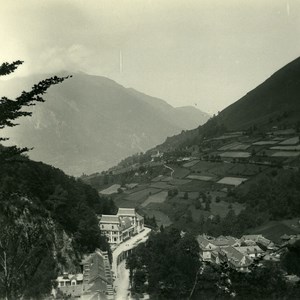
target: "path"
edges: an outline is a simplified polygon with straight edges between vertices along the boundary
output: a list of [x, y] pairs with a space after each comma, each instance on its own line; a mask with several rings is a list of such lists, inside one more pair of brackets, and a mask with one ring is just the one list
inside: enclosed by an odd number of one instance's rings
[[168, 166], [164, 164], [164, 167], [170, 170], [171, 170], [171, 173], [170, 175], [173, 179], [173, 174], [175, 170]]

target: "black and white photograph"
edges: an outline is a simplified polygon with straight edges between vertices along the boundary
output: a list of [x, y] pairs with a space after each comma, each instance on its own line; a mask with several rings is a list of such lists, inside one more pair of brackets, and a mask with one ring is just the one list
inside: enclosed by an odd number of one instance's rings
[[300, 300], [300, 0], [0, 0], [0, 300], [265, 300]]

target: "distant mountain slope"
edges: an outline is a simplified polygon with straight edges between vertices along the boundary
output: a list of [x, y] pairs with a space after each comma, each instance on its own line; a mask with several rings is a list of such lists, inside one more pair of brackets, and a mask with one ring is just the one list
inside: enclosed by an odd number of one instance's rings
[[300, 58], [297, 58], [275, 73], [263, 83], [248, 93], [238, 101], [229, 106], [220, 113], [219, 117], [224, 123], [228, 129], [233, 130], [247, 129], [250, 126], [255, 124], [258, 125], [268, 122], [271, 118], [275, 118], [285, 112], [288, 114], [290, 121], [300, 120]]
[[200, 125], [205, 123], [210, 117], [208, 114], [201, 111], [191, 106], [178, 107], [174, 108], [163, 100], [158, 98], [152, 97], [130, 88], [128, 91], [133, 95], [139, 99], [145, 102], [158, 111], [163, 119], [171, 123], [171, 124], [175, 124], [185, 130], [194, 128]]
[[[61, 85], [52, 87], [45, 97], [46, 103], [35, 106], [32, 118], [21, 120], [21, 125], [6, 131], [7, 135], [12, 137], [10, 141], [21, 146], [35, 147], [29, 154], [32, 159], [46, 162], [62, 169], [69, 174], [76, 175], [104, 170], [115, 164], [123, 158], [134, 153], [144, 151], [164, 141], [167, 136], [173, 135], [187, 129], [192, 129], [205, 122], [209, 116], [194, 108], [175, 108], [160, 99], [154, 98], [138, 92], [132, 89], [127, 89], [108, 78], [80, 73], [76, 74]], [[4, 95], [10, 94], [10, 90], [21, 90], [29, 87], [40, 79], [49, 76], [45, 75], [41, 77], [20, 78], [0, 82], [0, 87]]]
[[220, 112], [217, 116], [198, 128], [184, 132], [169, 138], [158, 147], [162, 149], [181, 147], [181, 145], [190, 144], [194, 142], [198, 143], [201, 137], [206, 137], [222, 133], [222, 131], [233, 131], [246, 130], [253, 126], [260, 128], [269, 129], [274, 126], [293, 127], [299, 127], [300, 121], [300, 59], [299, 57], [275, 73], [263, 83], [248, 93], [240, 99]]

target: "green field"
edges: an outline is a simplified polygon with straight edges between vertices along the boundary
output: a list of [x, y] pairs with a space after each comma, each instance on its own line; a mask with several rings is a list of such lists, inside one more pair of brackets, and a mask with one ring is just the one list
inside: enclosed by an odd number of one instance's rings
[[171, 177], [176, 178], [177, 178], [181, 179], [185, 177], [190, 174], [190, 173], [189, 169], [175, 166], [171, 166], [174, 170], [173, 176]]
[[179, 191], [181, 191], [186, 192], [184, 191], [191, 192], [198, 192], [202, 191], [204, 192], [209, 191], [211, 190], [214, 183], [206, 181], [194, 180], [193, 180], [190, 182], [185, 184], [178, 187]]
[[154, 216], [158, 225], [158, 226], [163, 225], [164, 227], [168, 226], [172, 224], [172, 222], [168, 216], [162, 211], [161, 210], [154, 207], [151, 207], [153, 204], [154, 203], [150, 204], [145, 208], [141, 209], [141, 212], [149, 217], [153, 217]]
[[128, 195], [127, 195], [125, 199], [131, 201], [138, 202], [142, 202], [146, 200], [149, 195], [152, 195], [157, 193], [161, 191], [161, 190], [156, 188], [150, 187], [139, 191], [132, 193]]
[[146, 207], [148, 204], [153, 203], [163, 203], [166, 199], [168, 195], [167, 191], [162, 191], [160, 192], [155, 194], [148, 197], [141, 205], [141, 207]]

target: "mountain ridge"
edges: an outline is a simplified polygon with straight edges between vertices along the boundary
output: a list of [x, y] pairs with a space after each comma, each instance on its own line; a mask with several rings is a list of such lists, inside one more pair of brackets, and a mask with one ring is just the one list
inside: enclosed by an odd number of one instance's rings
[[[161, 99], [148, 96], [139, 92], [128, 89], [108, 78], [101, 76], [80, 74], [76, 73], [61, 86], [52, 87], [45, 96], [46, 102], [34, 107], [32, 118], [20, 121], [21, 126], [6, 130], [6, 136], [11, 137], [11, 143], [35, 148], [29, 154], [32, 159], [46, 162], [62, 169], [69, 174], [76, 175], [101, 171], [115, 164], [124, 157], [139, 152], [145, 151], [162, 142], [167, 137], [184, 130], [194, 128], [207, 120], [209, 116], [196, 109], [194, 115], [188, 118], [187, 113], [171, 106]], [[11, 90], [29, 88], [32, 84], [37, 82], [39, 76], [33, 76], [32, 81], [20, 78], [16, 80], [0, 82], [0, 87], [7, 87], [3, 94], [10, 94]], [[152, 99], [158, 99], [155, 105], [151, 104]]]

